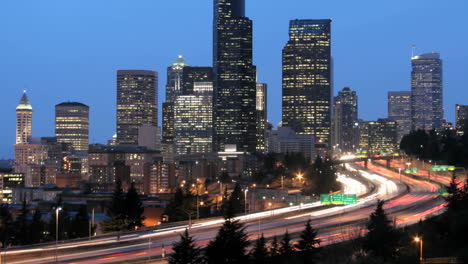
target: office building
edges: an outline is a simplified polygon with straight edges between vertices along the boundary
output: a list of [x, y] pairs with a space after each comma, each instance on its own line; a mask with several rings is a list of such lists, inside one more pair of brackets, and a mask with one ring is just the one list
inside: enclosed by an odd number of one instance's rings
[[214, 0], [213, 37], [213, 68], [214, 76], [213, 107], [214, 113], [213, 117], [214, 127], [214, 151], [221, 151], [225, 149], [225, 145], [235, 144], [238, 151], [246, 151], [251, 153], [256, 151], [257, 131], [256, 110], [256, 69], [253, 64], [252, 37], [252, 21], [245, 16], [245, 0]]
[[119, 70], [117, 73], [117, 145], [138, 145], [138, 136], [140, 127], [145, 124], [148, 124], [156, 127], [158, 122], [157, 117], [157, 87], [158, 77], [156, 71], [138, 70]]
[[376, 121], [360, 121], [360, 150], [366, 150], [372, 154], [386, 154], [391, 153], [399, 149], [398, 146], [397, 135], [397, 122], [389, 119], [379, 119]]
[[411, 91], [395, 91], [393, 92], [388, 92], [388, 118], [397, 122], [398, 138], [397, 142], [400, 142], [404, 135], [408, 134], [411, 130], [411, 123], [412, 125], [411, 116]]
[[282, 119], [283, 125], [291, 128], [299, 134], [306, 134], [313, 135], [317, 143], [325, 146], [330, 144], [331, 116], [332, 76], [331, 37], [331, 19], [324, 19], [322, 20], [294, 20], [290, 21], [289, 33], [289, 40], [283, 50], [282, 57], [282, 69], [283, 73], [282, 86]]
[[333, 149], [337, 151], [348, 152], [354, 151], [358, 147], [359, 137], [358, 112], [358, 98], [355, 91], [353, 91], [348, 87], [344, 87], [334, 99], [333, 124]]
[[174, 105], [174, 133], [175, 153], [179, 155], [183, 154], [202, 153], [212, 152], [213, 132], [213, 116], [212, 97], [213, 87], [212, 82], [194, 82], [193, 95], [181, 95], [176, 98]]
[[14, 173], [10, 170], [0, 170], [0, 203], [9, 203], [12, 201], [13, 191], [14, 188], [24, 187], [24, 174], [22, 173]]
[[267, 83], [256, 83], [256, 102], [257, 124], [257, 146], [256, 148], [257, 152], [264, 153], [267, 149], [266, 143], [267, 144], [266, 136], [267, 118]]
[[89, 107], [84, 104], [76, 102], [67, 102], [55, 105], [55, 135], [58, 143], [70, 143], [74, 151], [80, 152], [88, 150], [89, 140]]
[[462, 135], [465, 133], [466, 129], [468, 129], [468, 105], [461, 105], [457, 104], [456, 107], [456, 115], [455, 120], [456, 118], [456, 124], [457, 134]]
[[197, 67], [187, 66], [183, 68], [182, 73], [182, 91], [181, 95], [189, 95], [194, 94], [194, 83], [197, 82], [208, 82], [212, 83], [213, 81], [213, 68], [211, 67]]
[[24, 92], [16, 109], [16, 144], [27, 144], [29, 139], [32, 135], [32, 116], [33, 110], [28, 98], [25, 91]]
[[437, 129], [441, 127], [443, 122], [443, 78], [442, 61], [439, 53], [428, 53], [412, 57], [411, 88], [411, 94], [412, 129], [415, 130], [422, 129], [426, 130]]
[[183, 88], [183, 69], [189, 65], [184, 60], [182, 55], [179, 55], [176, 61], [172, 65], [167, 68], [167, 72], [166, 95], [166, 102], [174, 102], [177, 96], [182, 94]]
[[316, 157], [316, 151], [314, 146], [315, 142], [313, 135], [301, 135], [296, 133], [295, 131], [288, 127], [279, 127], [278, 130], [270, 130], [267, 132], [268, 136], [268, 153], [281, 153], [285, 154], [290, 153], [302, 153], [306, 159], [310, 160]]

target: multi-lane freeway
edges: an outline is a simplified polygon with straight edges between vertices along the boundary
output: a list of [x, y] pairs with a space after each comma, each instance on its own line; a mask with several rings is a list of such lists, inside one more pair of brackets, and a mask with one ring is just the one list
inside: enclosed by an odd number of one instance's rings
[[[374, 209], [377, 199], [387, 200], [384, 207], [390, 218], [394, 220], [395, 224], [399, 227], [415, 223], [428, 216], [443, 212], [445, 203], [444, 199], [438, 196], [437, 189], [448, 182], [446, 177], [434, 178], [429, 181], [424, 177], [402, 175], [386, 168], [369, 164], [367, 171], [362, 167], [363, 163], [351, 166], [347, 164], [347, 169], [356, 171], [363, 179], [359, 181], [341, 174], [339, 178], [347, 191], [359, 193], [359, 201], [356, 205], [336, 206], [323, 206], [319, 202], [299, 205], [257, 213], [250, 214], [238, 217], [240, 221], [244, 222], [250, 238], [255, 240], [262, 232], [265, 237], [281, 236], [286, 230], [292, 234], [302, 231], [306, 221], [311, 218], [314, 228], [318, 228], [322, 246], [352, 238], [367, 232], [365, 227], [367, 219]], [[179, 235], [187, 226], [181, 225], [150, 231], [138, 232], [122, 236], [118, 242], [115, 236], [97, 237], [89, 241], [85, 240], [60, 243], [57, 247], [52, 244], [12, 249], [3, 253], [2, 258], [6, 259], [7, 263], [54, 263], [56, 251], [58, 263], [119, 263], [141, 259], [158, 258], [169, 253], [171, 249], [171, 244], [179, 239]], [[203, 246], [216, 236], [217, 230], [222, 223], [224, 219], [211, 219], [198, 222], [192, 225], [190, 233], [196, 237], [198, 245]], [[369, 182], [375, 187], [371, 189], [362, 182]]]

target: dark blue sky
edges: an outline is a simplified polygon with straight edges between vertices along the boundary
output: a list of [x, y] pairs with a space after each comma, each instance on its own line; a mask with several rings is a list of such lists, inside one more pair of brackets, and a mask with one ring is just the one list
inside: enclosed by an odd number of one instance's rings
[[[33, 136], [52, 136], [54, 132], [54, 105], [64, 101], [78, 101], [91, 106], [90, 141], [105, 143], [115, 132], [116, 69], [151, 69], [159, 72], [159, 103], [163, 102], [166, 70], [179, 54], [183, 54], [190, 65], [199, 66], [211, 65], [212, 13], [212, 0], [69, 0], [15, 0], [2, 2], [0, 9], [0, 158], [12, 158], [15, 133], [15, 109], [23, 89], [27, 89], [34, 111]], [[309, 19], [332, 18], [332, 49], [335, 65], [335, 93], [344, 86], [349, 86], [358, 92], [360, 117], [366, 120], [387, 117], [386, 97], [387, 90], [409, 90], [411, 45], [416, 44], [418, 53], [437, 51], [441, 53], [444, 64], [444, 103], [445, 115], [449, 121], [454, 120], [454, 104], [468, 104], [468, 41], [466, 13], [468, 9], [468, 0], [395, 0], [391, 1], [357, 0], [353, 1], [341, 0], [314, 1], [308, 0], [247, 0], [247, 14], [254, 22], [254, 61], [257, 66], [259, 81], [269, 83], [268, 105], [270, 121], [276, 125], [281, 119], [281, 51], [288, 38], [289, 19]]]

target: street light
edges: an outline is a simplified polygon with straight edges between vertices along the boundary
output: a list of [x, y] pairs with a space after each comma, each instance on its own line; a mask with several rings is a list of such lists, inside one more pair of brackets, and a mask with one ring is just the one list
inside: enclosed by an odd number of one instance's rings
[[399, 172], [400, 184], [402, 181], [401, 170], [402, 170], [399, 166], [398, 170]]
[[57, 252], [58, 248], [58, 227], [59, 227], [58, 225], [59, 211], [63, 209], [61, 207], [57, 207], [56, 209], [55, 207], [56, 223], [56, 235], [55, 252], [55, 260], [56, 264], [58, 261], [58, 256]]
[[422, 237], [420, 237], [416, 236], [414, 239], [415, 242], [420, 244], [420, 251], [419, 256], [420, 254], [420, 263], [423, 263], [423, 241]]
[[247, 198], [248, 188], [245, 188], [244, 193], [244, 203], [245, 201], [244, 208], [245, 206], [244, 211], [246, 215], [247, 213]]

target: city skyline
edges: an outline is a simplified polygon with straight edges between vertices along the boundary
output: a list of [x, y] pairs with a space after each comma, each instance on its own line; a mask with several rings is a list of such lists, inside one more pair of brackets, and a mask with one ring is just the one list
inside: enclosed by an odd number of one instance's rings
[[[160, 76], [164, 76], [164, 70], [178, 54], [183, 54], [193, 66], [211, 65], [211, 15], [212, 2], [199, 4], [198, 9], [206, 15], [201, 21], [200, 31], [205, 38], [201, 46], [191, 47], [192, 42], [167, 41], [175, 45], [174, 49], [169, 50], [155, 41], [150, 52], [123, 52], [114, 60], [110, 58], [111, 53], [103, 51], [103, 47], [88, 46], [79, 50], [83, 52], [102, 50], [99, 56], [106, 57], [112, 62], [108, 65], [99, 64], [88, 70], [81, 69], [93, 64], [92, 58], [88, 57], [88, 61], [81, 61], [60, 49], [51, 61], [38, 63], [35, 59], [47, 54], [47, 48], [28, 60], [20, 57], [30, 54], [23, 48], [28, 47], [7, 40], [5, 46], [18, 44], [6, 58], [6, 65], [0, 65], [1, 72], [0, 81], [3, 81], [6, 93], [5, 103], [1, 104], [2, 117], [1, 121], [5, 128], [0, 133], [0, 158], [11, 158], [13, 153], [15, 116], [14, 110], [23, 89], [27, 89], [29, 98], [34, 108], [34, 129], [33, 136], [53, 136], [54, 105], [64, 101], [76, 101], [89, 105], [91, 109], [90, 118], [91, 125], [90, 143], [103, 143], [115, 134], [115, 74], [117, 69], [131, 68], [157, 71]], [[433, 37], [426, 40], [421, 34], [438, 28], [427, 20], [425, 25], [417, 21], [417, 17], [429, 18], [439, 8], [448, 8], [448, 5], [438, 3], [436, 7], [424, 6], [426, 12], [413, 13], [414, 19], [409, 21], [414, 35], [402, 37], [395, 48], [388, 47], [380, 52], [385, 59], [375, 61], [370, 65], [364, 65], [365, 59], [359, 64], [360, 70], [354, 69], [354, 54], [342, 55], [348, 52], [369, 56], [376, 52], [374, 45], [380, 41], [370, 42], [365, 52], [355, 45], [342, 49], [346, 45], [343, 41], [352, 35], [343, 34], [343, 28], [351, 19], [342, 14], [343, 10], [324, 5], [316, 12], [307, 14], [299, 8], [287, 7], [283, 13], [273, 8], [273, 13], [282, 15], [273, 23], [279, 26], [273, 29], [265, 26], [267, 19], [262, 14], [261, 3], [266, 1], [257, 1], [260, 3], [247, 3], [247, 16], [254, 21], [254, 64], [258, 66], [258, 81], [267, 83], [269, 87], [269, 120], [275, 127], [281, 118], [281, 62], [281, 47], [287, 39], [287, 28], [290, 20], [295, 18], [316, 19], [333, 17], [333, 53], [335, 64], [334, 81], [334, 94], [344, 86], [349, 86], [358, 93], [360, 108], [359, 117], [365, 120], [373, 120], [386, 117], [385, 98], [388, 90], [410, 90], [410, 49], [412, 44], [417, 44], [417, 54], [435, 51], [440, 52], [444, 62], [444, 110], [449, 121], [454, 121], [454, 103], [466, 104], [461, 98], [465, 97], [462, 87], [468, 82], [463, 74], [454, 77], [467, 56], [461, 48], [451, 48], [449, 44], [443, 44]], [[370, 28], [364, 27], [367, 34], [379, 37], [382, 32], [402, 33], [398, 31], [386, 31], [376, 27]], [[39, 77], [53, 68], [60, 73], [66, 73], [58, 79]], [[17, 25], [6, 31], [14, 36], [19, 33], [25, 34], [24, 25]], [[381, 75], [368, 67], [381, 68], [376, 66], [386, 67], [381, 71], [387, 73], [390, 80], [382, 79]], [[376, 22], [380, 26], [381, 18], [369, 13], [366, 23]], [[85, 4], [81, 6], [65, 5], [61, 4], [55, 10], [62, 8], [84, 8]], [[184, 11], [179, 5], [165, 4], [168, 9]], [[416, 9], [417, 4], [411, 3], [402, 14]], [[165, 81], [161, 77], [158, 93], [162, 95]], [[447, 41], [462, 46], [468, 40], [462, 39], [458, 41]], [[391, 8], [384, 14], [391, 16], [399, 13]], [[77, 35], [89, 42], [89, 35], [82, 32]], [[40, 42], [30, 48], [36, 51], [42, 51]], [[270, 56], [269, 60], [261, 59], [269, 52], [274, 52], [275, 56]], [[140, 25], [145, 32], [151, 28], [151, 24]], [[193, 3], [181, 0], [180, 3], [190, 8]], [[455, 13], [463, 8], [455, 8], [456, 3], [449, 9]], [[125, 8], [126, 4], [116, 3], [116, 9]], [[87, 26], [80, 27], [72, 24], [78, 32]], [[80, 75], [76, 76], [75, 67], [82, 70]], [[22, 6], [8, 3], [15, 10]], [[396, 30], [402, 30], [402, 25], [396, 23]], [[446, 21], [457, 21], [454, 15]], [[388, 20], [382, 28], [393, 24]], [[168, 57], [154, 59], [164, 53]], [[396, 56], [395, 60], [388, 61], [389, 56]], [[294, 1], [307, 6], [306, 1]], [[273, 30], [267, 38], [264, 34], [270, 30]], [[111, 29], [112, 25], [103, 28], [100, 24], [100, 29]], [[274, 38], [274, 45], [267, 47], [269, 43]], [[41, 40], [47, 44], [51, 44], [51, 40]], [[64, 22], [74, 22], [72, 17]], [[56, 19], [52, 11], [50, 19]], [[159, 106], [165, 100], [159, 98]], [[154, 4], [155, 9], [163, 4]], [[69, 62], [58, 62], [72, 58]], [[391, 67], [395, 63], [401, 67]], [[142, 53], [150, 54], [145, 58]], [[15, 55], [20, 59], [12, 60]], [[461, 60], [457, 68], [457, 59]], [[131, 9], [135, 12], [144, 10]], [[183, 32], [189, 35], [195, 33]], [[365, 79], [363, 73], [368, 73]], [[40, 69], [35, 72], [32, 68]], [[385, 5], [378, 7], [384, 9]], [[342, 74], [348, 71], [352, 73]]]

